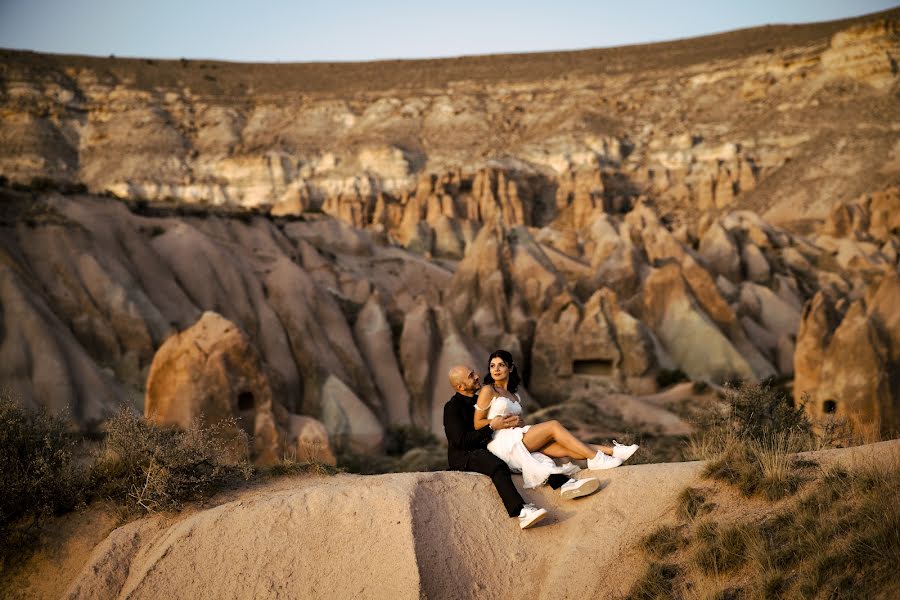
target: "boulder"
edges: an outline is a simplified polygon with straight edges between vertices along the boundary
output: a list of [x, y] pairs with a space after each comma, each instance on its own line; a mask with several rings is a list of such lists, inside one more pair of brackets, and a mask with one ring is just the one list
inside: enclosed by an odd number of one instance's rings
[[195, 325], [169, 338], [155, 354], [147, 381], [144, 408], [145, 417], [152, 422], [187, 429], [201, 421], [209, 425], [216, 425], [229, 419], [240, 418], [242, 427], [252, 433], [254, 458], [258, 463], [269, 464], [280, 459], [279, 440], [281, 436], [276, 423], [271, 388], [260, 357], [248, 339], [238, 327], [217, 313], [206, 311]]

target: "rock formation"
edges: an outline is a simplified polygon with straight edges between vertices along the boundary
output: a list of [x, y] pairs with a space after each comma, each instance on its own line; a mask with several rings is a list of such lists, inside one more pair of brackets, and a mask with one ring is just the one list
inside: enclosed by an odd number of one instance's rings
[[[213, 310], [242, 331], [266, 371], [272, 402], [280, 452], [296, 452], [327, 437], [335, 452], [378, 450], [390, 425], [413, 424], [441, 435], [440, 410], [450, 392], [445, 371], [456, 361], [482, 368], [488, 352], [502, 346], [516, 356], [539, 406], [564, 400], [576, 381], [603, 393], [648, 393], [661, 369], [680, 369], [696, 380], [796, 378], [807, 387], [824, 379], [816, 365], [829, 351], [802, 332], [829, 332], [850, 315], [838, 346], [850, 349], [864, 332], [875, 340], [859, 353], [872, 374], [892, 351], [871, 308], [875, 283], [896, 272], [900, 253], [896, 100], [897, 8], [876, 17], [790, 28], [772, 28], [637, 48], [421, 62], [417, 72], [384, 62], [376, 82], [361, 65], [244, 65], [52, 56], [4, 50], [0, 80], [0, 343], [0, 378], [24, 403], [66, 410], [82, 427], [96, 427], [123, 404], [141, 410], [150, 363], [164, 341]], [[872, 407], [898, 396], [889, 382]]]

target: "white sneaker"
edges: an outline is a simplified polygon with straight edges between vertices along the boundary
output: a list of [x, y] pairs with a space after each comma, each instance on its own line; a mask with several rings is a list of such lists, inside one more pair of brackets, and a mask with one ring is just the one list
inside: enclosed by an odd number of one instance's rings
[[526, 529], [534, 525], [545, 517], [549, 513], [545, 509], [536, 507], [534, 504], [529, 503], [524, 505], [518, 517], [521, 529]]
[[636, 443], [629, 446], [622, 445], [615, 440], [613, 440], [614, 447], [613, 450], [613, 457], [621, 459], [623, 462], [630, 458], [636, 451], [639, 447]]
[[613, 468], [620, 466], [623, 461], [619, 458], [607, 455], [599, 451], [595, 457], [587, 460], [588, 469], [593, 470], [601, 470]]
[[563, 499], [574, 499], [588, 495], [596, 491], [599, 487], [600, 483], [598, 479], [593, 477], [589, 478], [578, 479], [570, 478], [560, 489], [560, 494]]

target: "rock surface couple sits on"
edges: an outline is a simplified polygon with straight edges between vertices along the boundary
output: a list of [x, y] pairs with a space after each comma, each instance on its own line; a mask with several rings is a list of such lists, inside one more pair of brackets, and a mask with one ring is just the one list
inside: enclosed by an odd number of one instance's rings
[[572, 499], [591, 494], [599, 488], [599, 480], [593, 477], [577, 479], [570, 477], [580, 470], [575, 464], [556, 465], [554, 458], [586, 459], [590, 470], [608, 469], [619, 466], [637, 450], [638, 445], [624, 446], [615, 442], [612, 448], [584, 444], [556, 421], [551, 421], [525, 426], [519, 397], [516, 392], [520, 379], [511, 354], [503, 349], [490, 355], [488, 372], [483, 388], [476, 370], [468, 366], [454, 366], [449, 373], [450, 384], [457, 392], [445, 405], [443, 421], [448, 443], [448, 463], [452, 470], [479, 472], [490, 477], [510, 517], [518, 517], [521, 528], [525, 529], [535, 524], [547, 515], [546, 510], [524, 502], [511, 479], [511, 471], [522, 472], [525, 488], [533, 488], [547, 483], [554, 489], [559, 489], [563, 498]]

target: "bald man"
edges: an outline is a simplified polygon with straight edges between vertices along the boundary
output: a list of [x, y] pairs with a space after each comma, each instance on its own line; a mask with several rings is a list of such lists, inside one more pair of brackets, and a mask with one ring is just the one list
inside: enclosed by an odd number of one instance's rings
[[[529, 528], [547, 515], [546, 510], [524, 502], [512, 481], [510, 469], [505, 462], [488, 451], [486, 446], [491, 441], [493, 430], [522, 426], [522, 421], [519, 416], [495, 417], [488, 425], [478, 430], [474, 429], [474, 414], [475, 396], [481, 386], [479, 376], [473, 368], [459, 365], [452, 368], [448, 374], [451, 385], [457, 393], [444, 406], [443, 423], [448, 442], [448, 463], [451, 470], [478, 472], [490, 477], [510, 517], [518, 517], [521, 529]], [[570, 480], [566, 475], [551, 475], [547, 483], [554, 489], [562, 488], [563, 498], [576, 498], [595, 491], [599, 482], [595, 479]]]

